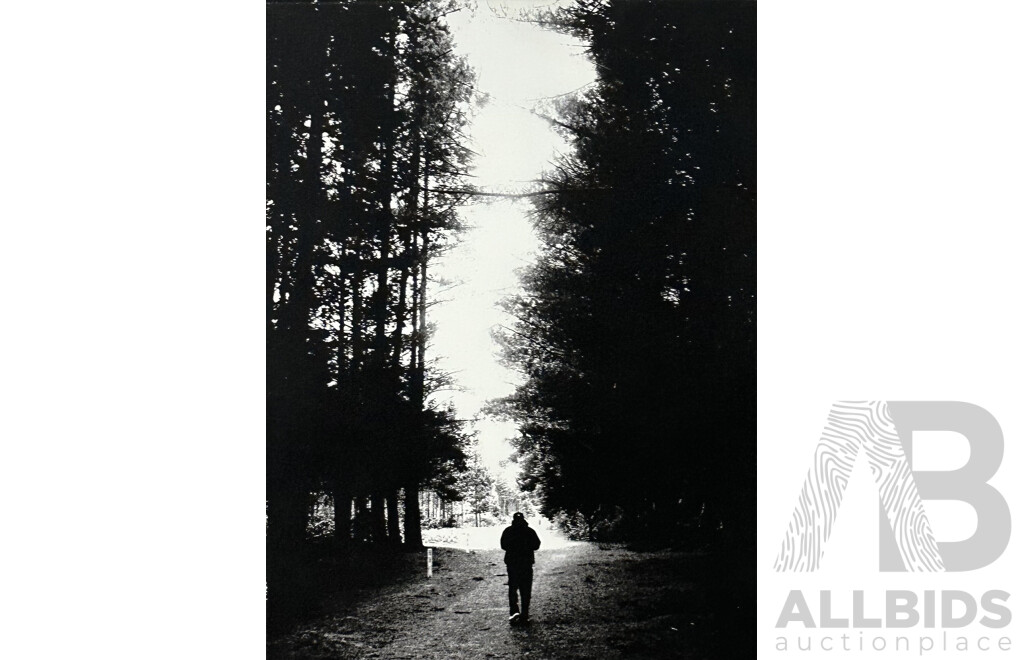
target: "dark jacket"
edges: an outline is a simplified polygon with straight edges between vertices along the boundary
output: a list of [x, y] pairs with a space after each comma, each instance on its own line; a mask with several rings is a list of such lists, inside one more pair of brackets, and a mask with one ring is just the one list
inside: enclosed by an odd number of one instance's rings
[[540, 548], [540, 541], [535, 531], [523, 520], [514, 520], [512, 524], [504, 530], [501, 536], [500, 546], [505, 552], [504, 562], [508, 565], [521, 565], [528, 566], [534, 564], [534, 551]]

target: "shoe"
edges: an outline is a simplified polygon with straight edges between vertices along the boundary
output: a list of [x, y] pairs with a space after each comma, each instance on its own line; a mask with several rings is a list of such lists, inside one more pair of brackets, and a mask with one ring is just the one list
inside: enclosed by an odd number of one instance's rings
[[513, 614], [509, 617], [509, 621], [510, 625], [514, 626], [519, 624], [521, 616], [518, 612]]

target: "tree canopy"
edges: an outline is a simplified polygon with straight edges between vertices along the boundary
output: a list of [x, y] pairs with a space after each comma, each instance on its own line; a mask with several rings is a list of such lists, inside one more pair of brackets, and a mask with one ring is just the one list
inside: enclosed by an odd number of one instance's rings
[[[357, 517], [369, 517], [375, 541], [420, 546], [418, 489], [465, 466], [464, 434], [452, 411], [427, 404], [433, 377], [428, 356], [428, 264], [460, 228], [456, 208], [462, 198], [436, 189], [470, 190], [463, 181], [471, 158], [460, 138], [474, 75], [456, 54], [444, 16], [451, 4], [442, 0], [346, 1], [336, 2], [275, 2], [267, 4], [267, 328], [267, 469], [268, 541], [274, 550], [303, 543], [311, 492], [324, 489], [334, 495], [338, 541], [350, 538], [353, 506]], [[404, 529], [398, 526], [404, 508]]]
[[506, 303], [516, 321], [500, 336], [507, 361], [524, 373], [525, 381], [512, 396], [495, 403], [494, 410], [520, 422], [516, 445], [524, 466], [523, 485], [539, 492], [544, 514], [581, 514], [593, 521], [624, 515], [635, 533], [670, 535], [697, 519], [734, 529], [752, 526], [755, 441], [755, 8], [753, 3], [579, 0], [572, 7], [546, 14], [542, 21], [587, 40], [599, 80], [583, 94], [554, 103], [552, 121], [571, 143], [572, 151], [549, 170], [535, 199], [534, 223], [544, 242], [539, 261], [523, 275], [525, 291]]

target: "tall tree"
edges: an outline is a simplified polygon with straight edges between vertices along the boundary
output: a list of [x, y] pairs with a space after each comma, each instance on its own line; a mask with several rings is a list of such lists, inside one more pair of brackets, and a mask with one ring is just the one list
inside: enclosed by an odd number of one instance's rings
[[526, 375], [525, 384], [496, 408], [519, 421], [525, 486], [539, 491], [545, 513], [581, 513], [592, 520], [624, 509], [635, 533], [675, 537], [692, 515], [709, 507], [729, 530], [752, 528], [754, 432], [754, 268], [755, 244], [754, 3], [579, 0], [572, 8], [548, 14], [544, 20], [587, 40], [598, 74], [597, 84], [584, 94], [555, 105], [552, 121], [573, 145], [572, 153], [556, 164], [537, 197], [535, 225], [545, 241], [538, 264], [524, 276], [525, 293], [507, 303], [517, 322], [503, 337], [507, 358]]
[[458, 197], [431, 195], [431, 185], [462, 189], [469, 153], [458, 144], [473, 79], [465, 63], [455, 57], [444, 15], [448, 4], [434, 0], [371, 2], [345, 0], [336, 3], [268, 2], [267, 47], [267, 252], [268, 540], [277, 558], [303, 542], [310, 492], [326, 488], [335, 496], [336, 533], [342, 543], [352, 534], [352, 504], [377, 541], [397, 542], [401, 536], [398, 501], [405, 490], [405, 541], [414, 547], [420, 543], [417, 487], [462, 465], [463, 432], [449, 410], [433, 410], [428, 403], [429, 365], [426, 355], [427, 263], [456, 230]]

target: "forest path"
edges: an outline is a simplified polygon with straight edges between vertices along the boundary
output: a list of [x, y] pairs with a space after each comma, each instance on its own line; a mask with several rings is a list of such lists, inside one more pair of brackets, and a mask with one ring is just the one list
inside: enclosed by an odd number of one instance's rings
[[682, 553], [635, 553], [616, 546], [581, 543], [538, 551], [530, 627], [511, 628], [507, 621], [507, 577], [500, 550], [467, 551], [458, 549], [434, 548], [435, 568], [433, 578], [426, 578], [425, 571], [401, 583], [372, 591], [360, 600], [303, 625], [268, 645], [268, 658], [371, 658], [402, 659], [567, 658], [652, 658], [706, 657], [696, 649], [707, 646], [709, 632], [697, 632], [709, 622], [703, 590], [690, 581], [700, 573], [699, 557]]

